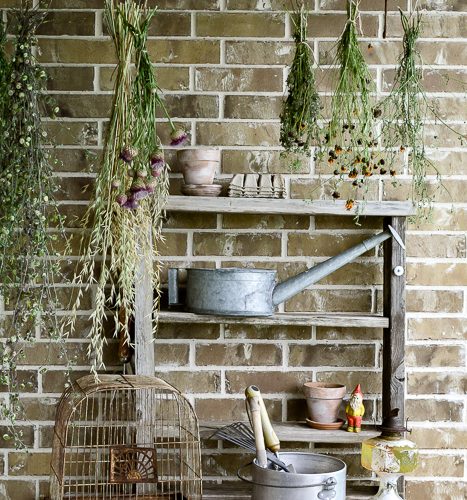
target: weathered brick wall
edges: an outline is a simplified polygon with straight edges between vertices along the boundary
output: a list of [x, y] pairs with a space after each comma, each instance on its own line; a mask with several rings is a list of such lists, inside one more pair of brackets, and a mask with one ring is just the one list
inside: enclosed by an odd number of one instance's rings
[[[278, 155], [279, 115], [286, 77], [285, 66], [293, 55], [290, 21], [279, 0], [151, 0], [159, 9], [149, 46], [171, 114], [191, 131], [192, 145], [216, 145], [222, 148], [222, 170], [218, 177], [226, 182], [236, 172], [283, 173], [293, 197], [318, 197], [330, 188], [318, 189], [317, 169], [312, 161], [293, 175]], [[467, 402], [466, 354], [467, 270], [465, 243], [467, 228], [465, 150], [459, 142], [446, 135], [437, 124], [427, 129], [427, 145], [436, 140], [438, 150], [431, 153], [452, 196], [439, 192], [432, 221], [408, 232], [407, 414], [422, 452], [421, 466], [408, 482], [408, 499], [443, 498], [466, 498]], [[162, 325], [155, 348], [160, 375], [191, 396], [201, 420], [244, 418], [243, 389], [253, 381], [261, 387], [274, 420], [304, 419], [304, 406], [299, 387], [307, 379], [346, 382], [348, 389], [361, 382], [366, 398], [368, 423], [380, 417], [381, 331], [359, 328], [214, 326], [210, 325]], [[83, 213], [96, 167], [92, 154], [100, 151], [110, 106], [114, 57], [112, 43], [102, 32], [102, 0], [52, 0], [49, 22], [40, 29], [41, 59], [52, 77], [50, 88], [61, 109], [62, 124], [47, 123], [59, 147], [61, 195], [70, 234], [79, 235], [76, 217]], [[164, 262], [171, 265], [248, 266], [275, 268], [282, 279], [353, 244], [380, 227], [381, 221], [364, 220], [358, 229], [350, 219], [327, 217], [236, 216], [169, 213], [165, 228]], [[54, 406], [64, 387], [63, 359], [50, 355], [39, 340], [29, 351], [20, 375], [32, 385], [26, 385], [24, 430], [30, 453], [14, 451], [0, 438], [0, 498], [27, 500], [46, 496]], [[465, 130], [466, 98], [459, 80], [466, 80], [467, 32], [467, 4], [465, 0], [422, 0], [419, 5], [428, 9], [420, 48], [427, 67], [424, 81], [443, 116]], [[381, 310], [381, 257], [375, 250], [286, 303], [286, 311], [330, 311], [375, 312]], [[384, 0], [362, 0], [363, 48], [381, 91], [391, 77], [400, 47], [400, 29], [396, 7], [407, 8], [408, 0], [389, 0], [389, 40], [382, 41]], [[344, 0], [311, 0], [310, 32], [316, 57], [325, 62], [327, 50], [344, 27]], [[76, 376], [87, 372], [86, 347], [92, 296], [86, 296], [76, 334], [67, 341], [76, 362]], [[235, 450], [206, 449], [204, 472], [208, 478], [232, 473], [242, 460]], [[328, 450], [346, 459], [353, 479], [369, 477], [359, 464], [358, 448], [331, 446]], [[393, 190], [376, 182], [370, 191], [373, 198], [404, 196], [404, 189]], [[119, 370], [111, 343], [106, 356], [109, 370]], [[178, 193], [181, 177], [173, 161], [173, 193]], [[0, 7], [15, 7], [20, 0], [0, 0]], [[72, 292], [66, 287], [62, 291], [64, 306]], [[71, 274], [74, 262], [64, 262], [65, 270]], [[73, 240], [73, 256], [78, 252], [78, 237]], [[321, 90], [327, 91], [325, 79], [319, 76]], [[162, 138], [167, 143], [167, 130], [161, 125]], [[41, 364], [49, 365], [48, 372], [40, 373]]]

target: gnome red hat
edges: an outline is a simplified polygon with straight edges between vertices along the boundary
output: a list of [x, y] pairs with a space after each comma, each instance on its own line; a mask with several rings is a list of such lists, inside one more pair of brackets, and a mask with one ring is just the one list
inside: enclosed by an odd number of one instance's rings
[[361, 390], [360, 384], [358, 384], [355, 388], [353, 392], [351, 393], [354, 395], [358, 394], [362, 396], [363, 399], [363, 394]]

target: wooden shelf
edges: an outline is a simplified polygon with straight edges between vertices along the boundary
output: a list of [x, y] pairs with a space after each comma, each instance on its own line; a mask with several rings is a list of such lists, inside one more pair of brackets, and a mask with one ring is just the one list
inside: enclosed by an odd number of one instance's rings
[[[352, 433], [342, 429], [325, 431], [310, 428], [305, 423], [299, 422], [290, 422], [286, 423], [273, 423], [274, 429], [280, 441], [285, 442], [298, 442], [340, 444], [358, 444], [365, 440], [379, 435], [381, 432], [373, 426], [364, 425], [361, 433]], [[229, 424], [225, 422], [204, 422], [200, 424], [200, 434], [203, 439], [207, 439], [214, 433], [215, 429]]]
[[[233, 482], [225, 482], [221, 485], [208, 485], [203, 488], [203, 499], [210, 500], [251, 500], [251, 487], [242, 483], [231, 481]], [[372, 498], [377, 492], [377, 487], [371, 486], [352, 486], [348, 484], [347, 489], [346, 500], [360, 500]]]
[[[345, 201], [314, 201], [299, 199], [278, 199], [256, 198], [202, 197], [176, 196], [169, 196], [166, 206], [167, 211], [211, 212], [220, 213], [254, 214], [254, 213], [273, 214], [318, 215], [330, 215], [353, 216], [357, 215], [355, 210], [345, 210]], [[405, 217], [416, 214], [411, 202], [395, 202], [391, 201], [381, 202], [369, 201], [357, 207], [361, 210], [358, 214], [368, 216], [392, 216]]]
[[190, 323], [213, 324], [239, 324], [272, 325], [321, 326], [346, 327], [354, 327], [387, 328], [389, 324], [388, 318], [377, 315], [367, 315], [335, 313], [279, 313], [272, 316], [262, 317], [241, 317], [227, 316], [205, 315], [184, 312], [168, 311], [161, 311], [159, 314], [159, 323]]

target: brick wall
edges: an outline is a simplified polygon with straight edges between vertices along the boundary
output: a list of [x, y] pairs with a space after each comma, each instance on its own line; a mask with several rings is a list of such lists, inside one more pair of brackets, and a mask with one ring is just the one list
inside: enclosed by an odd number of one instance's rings
[[[328, 188], [318, 189], [317, 170], [311, 161], [292, 175], [278, 155], [279, 114], [286, 76], [285, 68], [293, 52], [290, 34], [290, 21], [279, 0], [153, 0], [149, 3], [159, 6], [149, 46], [171, 114], [191, 131], [192, 145], [216, 145], [222, 148], [222, 170], [217, 177], [225, 183], [236, 172], [284, 173], [291, 196], [307, 198], [328, 194]], [[407, 413], [422, 451], [421, 465], [408, 482], [408, 499], [465, 498], [467, 492], [466, 324], [467, 298], [466, 232], [467, 228], [465, 149], [434, 124], [427, 129], [427, 145], [436, 134], [438, 150], [431, 153], [453, 198], [441, 190], [436, 201], [432, 222], [410, 228], [408, 235]], [[308, 327], [253, 327], [241, 325], [162, 325], [155, 347], [159, 374], [191, 396], [200, 420], [244, 418], [243, 389], [253, 381], [261, 387], [274, 420], [304, 419], [300, 385], [308, 379], [346, 382], [348, 389], [361, 382], [366, 396], [368, 423], [380, 418], [381, 331], [371, 329]], [[92, 155], [101, 149], [110, 104], [114, 58], [112, 42], [102, 34], [102, 0], [52, 0], [49, 22], [40, 29], [41, 60], [51, 74], [50, 88], [61, 109], [62, 124], [47, 123], [59, 147], [56, 154], [63, 163], [59, 173], [63, 206], [70, 234], [79, 235], [76, 217], [83, 213], [96, 166]], [[359, 228], [343, 218], [174, 214], [168, 214], [165, 232], [164, 263], [180, 266], [253, 266], [277, 269], [282, 279], [345, 248], [376, 230], [382, 221], [364, 220]], [[0, 498], [27, 500], [46, 496], [54, 406], [64, 386], [63, 360], [48, 353], [39, 340], [28, 354], [20, 376], [31, 383], [23, 397], [25, 409], [24, 429], [29, 453], [14, 451], [0, 437]], [[466, 95], [459, 81], [466, 81], [467, 31], [467, 3], [463, 0], [423, 0], [418, 3], [428, 9], [420, 48], [426, 65], [425, 82], [444, 117], [465, 130]], [[375, 250], [286, 303], [286, 311], [330, 311], [375, 312], [381, 309], [381, 257]], [[362, 0], [363, 48], [381, 91], [391, 77], [400, 45], [397, 5], [407, 9], [407, 0], [391, 0], [387, 41], [381, 40], [384, 0]], [[311, 0], [310, 30], [316, 57], [325, 62], [328, 50], [341, 31], [345, 17], [343, 0]], [[244, 459], [234, 450], [223, 451], [206, 445], [203, 473], [209, 478], [230, 475]], [[90, 294], [81, 311], [76, 334], [68, 340], [70, 352], [76, 358], [76, 376], [86, 373], [87, 318], [93, 302]], [[316, 447], [346, 459], [351, 479], [369, 477], [359, 464], [358, 447]], [[375, 183], [370, 194], [375, 199], [404, 197], [404, 191]], [[119, 370], [111, 341], [106, 356], [109, 370]], [[181, 177], [173, 161], [173, 193], [178, 193]], [[20, 0], [0, 0], [0, 7], [14, 7]], [[63, 266], [71, 275], [75, 256]], [[65, 287], [62, 294], [65, 305], [72, 291]], [[321, 91], [328, 90], [322, 74], [319, 78]], [[161, 124], [161, 137], [167, 142], [167, 129]], [[42, 363], [50, 365], [46, 373], [38, 371]], [[76, 255], [79, 240], [76, 236], [73, 247]]]

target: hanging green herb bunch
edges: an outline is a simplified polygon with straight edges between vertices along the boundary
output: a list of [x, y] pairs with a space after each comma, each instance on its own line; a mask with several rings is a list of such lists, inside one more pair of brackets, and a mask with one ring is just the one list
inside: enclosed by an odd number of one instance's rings
[[[89, 352], [92, 359], [92, 370], [95, 374], [103, 365], [102, 358], [105, 341], [103, 327], [105, 318], [109, 315], [115, 318], [115, 333], [122, 332], [129, 343], [128, 323], [118, 321], [118, 311], [125, 311], [120, 317], [130, 318], [134, 315], [135, 288], [141, 259], [145, 258], [153, 289], [158, 292], [160, 288], [158, 262], [158, 246], [161, 241], [161, 224], [168, 188], [168, 169], [156, 130], [158, 108], [164, 111], [172, 129], [172, 145], [180, 144], [187, 139], [186, 133], [174, 127], [166, 111], [146, 47], [149, 26], [155, 12], [130, 0], [120, 3], [113, 0], [107, 0], [105, 6], [105, 21], [114, 43], [118, 61], [112, 110], [105, 145], [101, 169], [96, 179], [93, 197], [84, 222], [85, 227], [92, 220], [90, 238], [81, 260], [82, 269], [75, 279], [75, 284], [81, 288], [73, 310], [78, 310], [83, 292], [93, 286], [95, 294], [95, 306], [92, 318]], [[154, 300], [153, 314], [157, 316], [158, 300]], [[131, 66], [134, 61], [135, 71]]]
[[[443, 122], [438, 116], [436, 111], [430, 104], [423, 86], [423, 78], [422, 61], [417, 45], [422, 26], [422, 15], [417, 11], [408, 16], [400, 9], [400, 14], [403, 31], [403, 49], [399, 58], [396, 74], [390, 95], [380, 104], [383, 125], [382, 130], [383, 141], [389, 153], [392, 176], [396, 173], [396, 160], [401, 156], [407, 155], [409, 173], [412, 175], [412, 187], [411, 198], [418, 208], [418, 216], [429, 215], [433, 196], [428, 175], [429, 171], [436, 173], [437, 181], [441, 180], [434, 165], [427, 156], [424, 143], [424, 129], [426, 121], [431, 118]], [[460, 135], [448, 125], [444, 124], [457, 135]]]
[[[376, 89], [370, 71], [359, 46], [357, 26], [359, 22], [359, 0], [347, 0], [347, 19], [343, 32], [336, 45], [336, 56], [333, 65], [338, 67], [337, 83], [331, 101], [331, 116], [318, 157], [327, 162], [335, 177], [335, 189], [332, 196], [336, 199], [341, 197], [339, 189], [343, 180], [351, 182], [354, 189], [355, 196], [364, 197], [368, 184], [367, 179], [371, 177], [376, 166], [374, 160], [376, 155], [372, 151], [378, 144], [374, 137], [374, 123], [373, 96]], [[347, 199], [347, 208], [352, 208], [354, 199]]]
[[50, 107], [50, 102], [44, 93], [47, 79], [46, 71], [37, 63], [35, 56], [37, 27], [43, 22], [45, 14], [25, 5], [20, 11], [14, 11], [15, 38], [13, 55], [10, 60], [5, 56], [4, 47], [5, 35], [2, 27], [0, 54], [0, 197], [2, 201], [0, 216], [0, 281], [5, 310], [2, 323], [2, 336], [4, 340], [0, 344], [0, 357], [1, 361], [0, 384], [7, 387], [8, 396], [1, 405], [2, 418], [8, 422], [8, 431], [3, 435], [3, 439], [15, 439], [17, 446], [21, 446], [21, 432], [16, 430], [14, 426], [21, 408], [19, 393], [28, 389], [28, 384], [22, 384], [16, 368], [24, 358], [24, 348], [39, 337], [57, 342], [62, 356], [66, 356], [64, 344], [61, 340], [59, 324], [56, 312], [59, 303], [55, 284], [60, 275], [58, 255], [54, 253], [55, 242], [59, 236], [62, 245], [66, 240], [60, 215], [54, 197], [56, 187], [53, 176], [53, 167], [48, 151], [44, 146], [47, 142], [47, 135], [41, 121], [41, 111], [46, 105]]
[[314, 142], [315, 144], [319, 133], [318, 121], [320, 109], [320, 102], [315, 83], [315, 76], [313, 67], [314, 61], [312, 48], [307, 41], [307, 19], [308, 15], [303, 0], [293, 2], [294, 11], [290, 14], [293, 25], [293, 36], [295, 44], [295, 54], [292, 62], [287, 80], [288, 95], [283, 105], [282, 112], [280, 117], [281, 121], [280, 141], [286, 153], [299, 153], [309, 155]]

